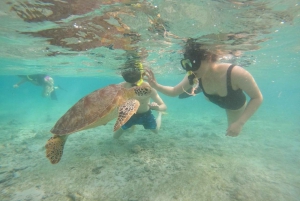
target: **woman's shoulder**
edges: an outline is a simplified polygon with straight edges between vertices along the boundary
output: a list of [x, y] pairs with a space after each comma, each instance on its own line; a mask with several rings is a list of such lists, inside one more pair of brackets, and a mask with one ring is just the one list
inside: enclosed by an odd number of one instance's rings
[[229, 63], [218, 63], [216, 64], [218, 68], [227, 69], [232, 65], [236, 67], [236, 66], [241, 67], [235, 64]]
[[233, 86], [239, 86], [243, 83], [249, 82], [248, 81], [253, 79], [252, 75], [245, 69], [243, 67], [236, 65], [232, 70], [231, 74], [231, 78]]
[[219, 63], [218, 65], [217, 63], [217, 68], [221, 70], [222, 71], [227, 71], [231, 65], [232, 67], [233, 65], [232, 72], [233, 74], [241, 72], [246, 72], [246, 70], [242, 67], [238, 65], [230, 63]]
[[232, 70], [232, 74], [238, 76], [242, 76], [246, 74], [244, 73], [248, 73], [248, 71], [242, 67], [238, 65], [234, 65], [233, 69]]

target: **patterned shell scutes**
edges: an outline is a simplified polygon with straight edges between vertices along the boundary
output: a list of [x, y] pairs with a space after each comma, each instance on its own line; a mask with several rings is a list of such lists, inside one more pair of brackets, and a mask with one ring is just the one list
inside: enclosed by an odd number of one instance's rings
[[119, 106], [121, 100], [123, 95], [123, 88], [119, 85], [110, 85], [104, 88], [99, 89], [89, 94], [81, 99], [74, 105], [59, 119], [55, 125], [51, 130], [52, 134], [62, 135], [66, 135], [84, 129], [95, 122], [99, 120], [102, 126], [108, 122], [101, 122], [101, 118], [112, 111]]

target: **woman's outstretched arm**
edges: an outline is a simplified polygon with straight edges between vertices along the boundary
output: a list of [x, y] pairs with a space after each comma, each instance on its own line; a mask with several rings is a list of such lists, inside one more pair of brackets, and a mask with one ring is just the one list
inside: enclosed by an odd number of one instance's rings
[[146, 79], [153, 88], [162, 93], [168, 96], [172, 96], [173, 97], [177, 96], [192, 87], [191, 86], [189, 83], [187, 76], [185, 76], [181, 82], [175, 86], [174, 87], [170, 86], [165, 86], [158, 83], [157, 82], [154, 74], [151, 70], [147, 69], [146, 70]]

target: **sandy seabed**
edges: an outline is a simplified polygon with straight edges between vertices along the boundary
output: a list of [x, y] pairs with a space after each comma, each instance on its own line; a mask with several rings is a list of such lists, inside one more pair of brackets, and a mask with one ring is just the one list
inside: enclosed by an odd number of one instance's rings
[[73, 134], [68, 138], [62, 159], [58, 164], [52, 165], [45, 156], [45, 143], [51, 135], [49, 131], [55, 122], [49, 120], [39, 124], [33, 122], [25, 124], [16, 120], [11, 120], [0, 125], [1, 132], [0, 139], [0, 201], [52, 201], [56, 200], [63, 201], [165, 201], [173, 200], [192, 201], [204, 200], [227, 201], [278, 201], [295, 201], [300, 199], [300, 161], [299, 157], [300, 145], [300, 129], [289, 124], [275, 121], [267, 125], [262, 121], [255, 118], [248, 122], [238, 138], [225, 137], [226, 123], [222, 118], [211, 116], [194, 121], [180, 120], [167, 114], [163, 119], [163, 123], [159, 134], [154, 134], [138, 126], [133, 133], [125, 132], [118, 141], [112, 138], [113, 121], [107, 125]]

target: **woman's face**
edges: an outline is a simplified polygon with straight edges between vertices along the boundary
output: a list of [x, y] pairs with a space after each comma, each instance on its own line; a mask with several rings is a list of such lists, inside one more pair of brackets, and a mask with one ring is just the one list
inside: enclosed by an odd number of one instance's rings
[[197, 70], [193, 71], [192, 71], [194, 75], [198, 78], [200, 78], [200, 76], [201, 66], [203, 62], [200, 62], [200, 64]]
[[197, 70], [192, 71], [194, 75], [198, 78], [201, 78], [201, 74], [203, 74], [200, 72], [204, 71], [201, 69], [203, 69], [203, 65], [205, 62], [205, 60], [201, 60], [203, 61], [199, 62], [199, 65]]

